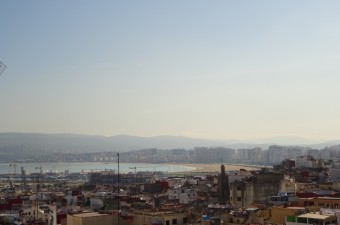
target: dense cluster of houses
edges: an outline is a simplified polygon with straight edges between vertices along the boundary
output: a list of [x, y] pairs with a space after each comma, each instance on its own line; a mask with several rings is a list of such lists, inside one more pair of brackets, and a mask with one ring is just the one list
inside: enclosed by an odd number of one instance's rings
[[0, 224], [43, 225], [129, 225], [240, 225], [275, 224], [298, 225], [331, 225], [340, 224], [340, 170], [339, 159], [329, 160], [316, 159], [309, 155], [305, 155], [294, 159], [283, 160], [281, 164], [257, 170], [249, 171], [242, 169], [238, 171], [227, 171], [222, 163], [220, 173], [194, 173], [178, 174], [170, 176], [159, 173], [140, 173], [118, 174], [113, 171], [104, 171], [89, 174], [88, 182], [81, 184], [70, 186], [65, 181], [63, 185], [52, 183], [42, 182], [39, 188], [27, 190], [16, 184], [2, 189], [0, 203]]

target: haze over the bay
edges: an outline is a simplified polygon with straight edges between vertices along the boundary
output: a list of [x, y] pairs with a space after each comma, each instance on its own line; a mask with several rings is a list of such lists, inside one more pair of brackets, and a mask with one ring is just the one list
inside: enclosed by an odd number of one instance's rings
[[335, 0], [325, 1], [304, 0], [300, 1], [193, 1], [65, 1], [23, 1], [1, 1], [0, 26], [0, 59], [7, 67], [0, 77], [0, 132], [49, 133], [69, 133], [110, 136], [124, 134], [145, 137], [167, 135], [214, 139], [261, 140], [273, 137], [303, 137], [316, 143], [340, 138], [340, 96], [339, 92], [340, 76], [340, 2]]

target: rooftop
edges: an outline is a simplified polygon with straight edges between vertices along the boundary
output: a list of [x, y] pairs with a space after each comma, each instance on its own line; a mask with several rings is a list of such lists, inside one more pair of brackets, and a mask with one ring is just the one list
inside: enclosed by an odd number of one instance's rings
[[73, 214], [73, 216], [78, 217], [84, 217], [82, 218], [87, 217], [97, 217], [102, 216], [106, 216], [109, 214], [102, 214], [90, 212], [91, 213], [85, 213]]
[[335, 218], [334, 216], [330, 215], [325, 215], [318, 213], [306, 213], [308, 214], [304, 214], [297, 217], [300, 218], [307, 218], [311, 219], [326, 220], [334, 217]]

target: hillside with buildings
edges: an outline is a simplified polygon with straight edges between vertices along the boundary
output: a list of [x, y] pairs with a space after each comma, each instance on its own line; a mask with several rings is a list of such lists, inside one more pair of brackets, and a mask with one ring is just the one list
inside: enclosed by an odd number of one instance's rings
[[197, 139], [173, 136], [139, 137], [123, 135], [109, 137], [84, 135], [66, 134], [45, 134], [23, 133], [0, 133], [0, 146], [1, 162], [22, 161], [59, 161], [63, 160], [67, 162], [78, 161], [111, 161], [111, 155], [117, 152], [122, 153], [122, 160], [129, 162], [145, 162], [154, 163], [169, 162], [218, 163], [222, 162], [235, 163], [266, 164], [270, 164], [279, 162], [286, 158], [293, 158], [299, 155], [310, 154], [316, 157], [331, 158], [335, 156], [340, 147], [336, 145], [336, 141], [317, 145], [319, 149], [306, 145], [278, 145], [263, 142], [256, 144], [249, 144], [234, 140], [213, 140]]
[[[333, 146], [319, 150], [306, 147], [294, 146], [286, 146], [272, 145], [265, 149], [259, 148], [246, 148], [236, 149], [220, 147], [196, 147], [192, 149], [176, 149], [164, 150], [154, 148], [123, 152], [120, 152], [120, 161], [128, 163], [203, 163], [207, 164], [212, 163], [225, 163], [234, 164], [257, 165], [261, 165], [265, 166], [280, 163], [285, 159], [294, 159], [302, 156], [309, 155], [316, 159], [323, 159], [327, 160], [340, 158], [340, 146]], [[37, 155], [30, 158], [18, 160], [18, 158], [13, 161], [28, 162], [101, 162], [105, 163], [110, 162], [116, 162], [116, 156], [117, 152], [108, 152], [76, 153], [64, 153], [42, 154]]]
[[[84, 225], [88, 224], [99, 225], [242, 225], [258, 224], [275, 225], [281, 224], [292, 225], [338, 225], [340, 220], [340, 159], [317, 159], [308, 154], [285, 160], [272, 166], [256, 170], [249, 170], [243, 169], [231, 171], [226, 170], [225, 164], [221, 164], [219, 172], [189, 172], [177, 173], [147, 172], [119, 173], [110, 170], [82, 173], [57, 173], [41, 171], [33, 174], [22, 173], [20, 179], [7, 176], [1, 176], [2, 182], [0, 208], [0, 224], [45, 225]], [[6, 182], [11, 185], [6, 186]]]

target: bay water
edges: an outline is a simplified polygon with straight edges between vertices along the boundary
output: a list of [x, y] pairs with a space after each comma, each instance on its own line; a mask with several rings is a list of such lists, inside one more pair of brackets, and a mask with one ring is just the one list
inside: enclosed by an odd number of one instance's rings
[[[92, 172], [108, 170], [118, 172], [118, 163], [90, 162], [82, 162], [80, 163], [0, 163], [0, 174], [21, 174], [21, 166], [25, 170], [26, 174], [35, 173], [39, 173], [41, 168], [42, 172], [45, 173], [53, 172], [54, 173], [63, 173], [67, 170], [69, 173], [86, 172]], [[182, 172], [194, 170], [196, 168], [187, 166], [172, 164], [159, 164], [137, 163], [119, 163], [119, 172], [124, 173], [147, 172], [145, 171], [154, 172]]]

